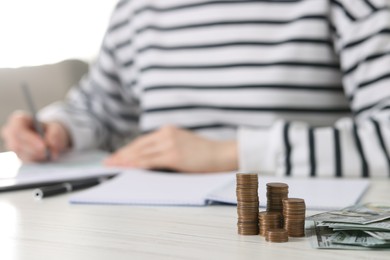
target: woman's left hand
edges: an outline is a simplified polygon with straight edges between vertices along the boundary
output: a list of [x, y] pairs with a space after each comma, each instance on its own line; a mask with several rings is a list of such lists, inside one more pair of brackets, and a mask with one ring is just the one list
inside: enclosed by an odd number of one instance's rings
[[129, 144], [120, 149], [110, 156], [104, 163], [109, 166], [131, 167], [147, 169], [161, 169], [172, 170], [180, 172], [208, 172], [231, 171], [238, 169], [238, 162], [237, 145], [236, 141], [217, 141], [204, 138], [190, 131], [171, 126], [166, 126], [158, 130], [149, 134], [139, 137]]

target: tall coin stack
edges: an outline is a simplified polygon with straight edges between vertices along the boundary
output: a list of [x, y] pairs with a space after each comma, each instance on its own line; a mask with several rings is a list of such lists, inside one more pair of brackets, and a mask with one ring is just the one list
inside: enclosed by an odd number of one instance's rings
[[284, 228], [288, 233], [289, 237], [305, 237], [305, 214], [306, 208], [304, 200], [299, 198], [289, 198], [283, 200], [283, 208], [284, 224]]
[[259, 235], [258, 222], [259, 203], [258, 192], [258, 174], [242, 174], [238, 173], [236, 176], [236, 185], [237, 205], [238, 221], [237, 225], [238, 229], [238, 234], [243, 235]]
[[279, 183], [276, 182], [272, 183], [267, 183], [267, 192], [266, 197], [267, 195], [267, 211], [275, 212], [280, 212], [281, 216], [283, 213], [283, 204], [282, 200], [288, 198], [288, 185], [284, 183]]
[[273, 212], [261, 211], [263, 212], [259, 212], [259, 232], [261, 236], [266, 236], [268, 230], [273, 229], [279, 229], [283, 227], [282, 224], [282, 217], [280, 213], [278, 212]]

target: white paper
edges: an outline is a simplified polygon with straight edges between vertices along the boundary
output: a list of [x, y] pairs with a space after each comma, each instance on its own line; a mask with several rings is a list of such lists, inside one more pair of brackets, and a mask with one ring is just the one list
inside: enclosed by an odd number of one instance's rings
[[[339, 209], [356, 204], [369, 186], [369, 181], [365, 179], [299, 179], [289, 178], [263, 177], [259, 176], [259, 189], [258, 189], [260, 205], [262, 207], [266, 207], [266, 184], [273, 182], [280, 182], [288, 184], [289, 188], [289, 192], [288, 197], [293, 198], [301, 198], [305, 200], [306, 208], [312, 210], [332, 210]], [[209, 195], [209, 200], [235, 204], [237, 203], [235, 192], [235, 183], [231, 183]]]
[[[74, 195], [70, 200], [71, 203], [142, 205], [205, 205], [209, 202], [221, 202], [225, 203], [236, 204], [235, 179], [235, 174], [230, 173], [220, 174], [195, 174], [197, 175], [186, 174], [153, 172], [140, 170], [130, 170], [124, 172], [120, 175], [105, 183]], [[275, 182], [281, 182], [289, 184], [289, 197], [304, 198], [307, 209], [316, 210], [330, 210], [343, 208], [357, 203], [369, 184], [369, 180], [357, 179], [300, 179], [265, 177], [259, 176], [259, 198], [261, 207], [266, 207], [266, 183]]]
[[231, 173], [203, 174], [187, 174], [158, 172], [154, 172], [143, 170], [128, 170], [113, 179], [95, 187], [79, 193], [71, 197], [70, 202], [75, 203], [108, 204], [150, 205], [185, 205], [200, 206], [207, 204], [207, 195], [218, 188], [234, 181], [235, 175]]
[[55, 161], [43, 163], [36, 163], [22, 164], [15, 154], [11, 152], [3, 153], [0, 154], [0, 187], [24, 185], [38, 183], [52, 182], [98, 176], [102, 176], [120, 171], [117, 169], [102, 166], [102, 160], [107, 157], [107, 153], [100, 151], [91, 151], [89, 152], [69, 153], [64, 155]]

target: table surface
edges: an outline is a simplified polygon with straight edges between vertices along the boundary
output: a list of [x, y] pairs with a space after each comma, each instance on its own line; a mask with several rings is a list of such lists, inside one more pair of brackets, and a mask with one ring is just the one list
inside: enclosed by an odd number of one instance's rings
[[[23, 259], [33, 260], [52, 259], [56, 260], [99, 259], [234, 259], [358, 259], [390, 259], [390, 251], [362, 251], [312, 249], [308, 238], [293, 238], [287, 243], [268, 243], [260, 236], [241, 236], [237, 234], [236, 227], [237, 218], [235, 206], [216, 205], [203, 207], [165, 207], [90, 205], [74, 205], [68, 203], [69, 194], [45, 199], [41, 201], [34, 201], [31, 190], [0, 193], [0, 260]], [[390, 202], [390, 179], [383, 180], [373, 180], [369, 189], [364, 196], [363, 202]]]

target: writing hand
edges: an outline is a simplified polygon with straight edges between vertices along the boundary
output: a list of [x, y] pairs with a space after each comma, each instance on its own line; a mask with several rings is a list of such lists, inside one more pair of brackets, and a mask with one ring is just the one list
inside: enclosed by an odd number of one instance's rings
[[61, 153], [68, 149], [70, 145], [70, 138], [66, 128], [57, 122], [44, 123], [43, 126], [45, 132], [44, 139], [34, 131], [33, 120], [31, 116], [23, 112], [19, 111], [11, 115], [2, 130], [2, 136], [5, 142], [6, 148], [15, 152], [22, 161], [27, 162], [37, 162], [46, 160], [46, 149], [49, 149], [51, 154], [52, 159], [56, 159], [59, 155]]

